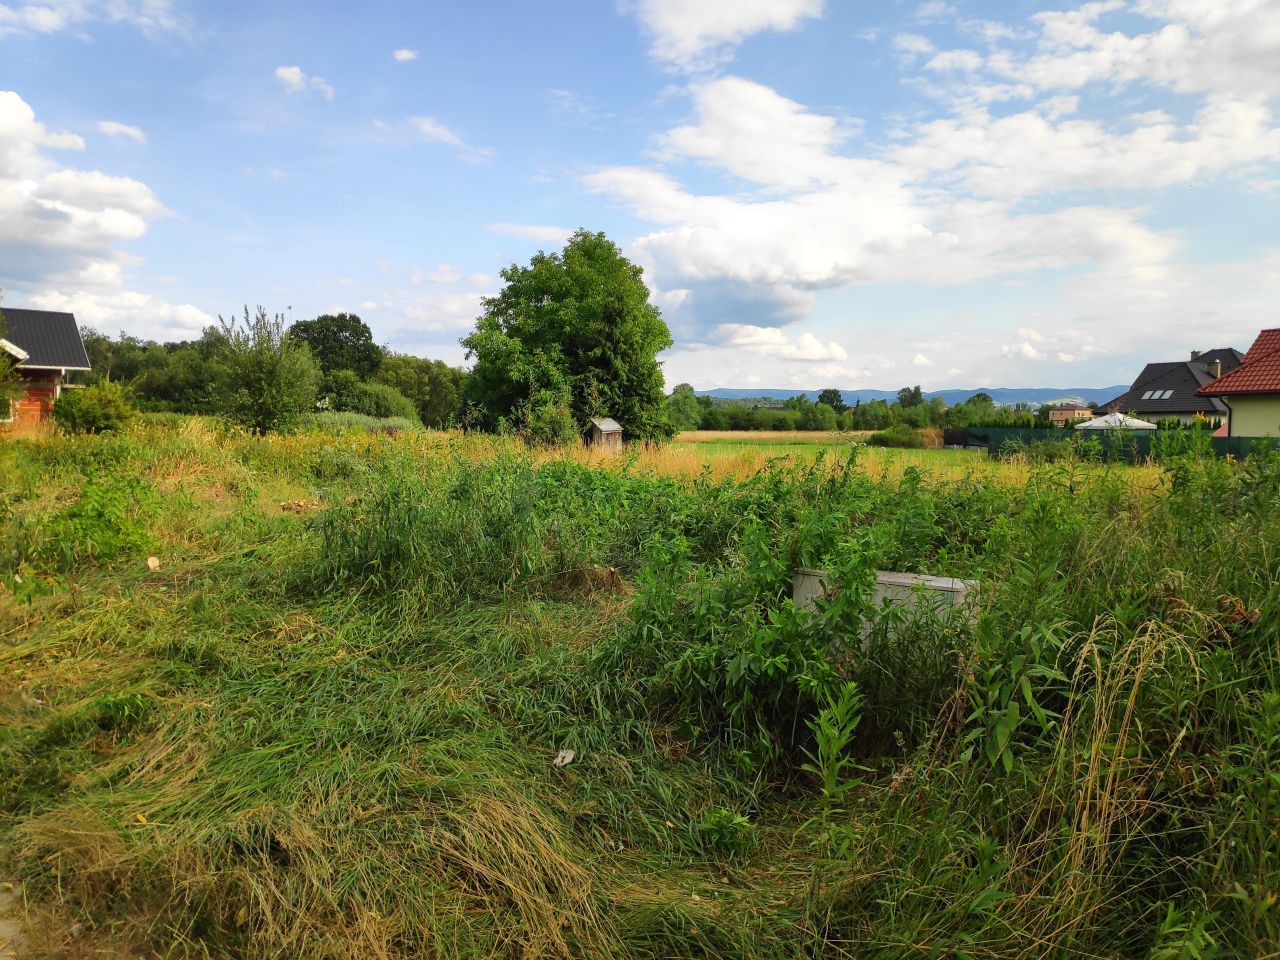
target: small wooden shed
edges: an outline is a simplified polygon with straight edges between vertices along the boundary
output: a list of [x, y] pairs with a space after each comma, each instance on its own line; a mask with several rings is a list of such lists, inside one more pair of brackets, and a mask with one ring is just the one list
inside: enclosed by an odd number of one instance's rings
[[621, 425], [611, 418], [591, 418], [588, 439], [588, 446], [610, 452], [622, 452], [623, 431]]

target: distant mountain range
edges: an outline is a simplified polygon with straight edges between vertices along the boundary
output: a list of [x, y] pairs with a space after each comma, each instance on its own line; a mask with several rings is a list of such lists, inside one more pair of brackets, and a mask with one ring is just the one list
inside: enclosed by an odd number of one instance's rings
[[[1094, 406], [1110, 401], [1128, 390], [1128, 384], [1103, 387], [1039, 388], [992, 388], [952, 389], [923, 392], [926, 399], [941, 397], [948, 406], [963, 402], [976, 393], [985, 392], [1000, 406], [1025, 403], [1037, 406], [1047, 403], [1073, 402]], [[819, 390], [797, 390], [762, 388], [716, 388], [711, 390], [695, 392], [701, 395], [728, 400], [742, 400], [757, 399], [779, 401], [800, 395], [816, 401]], [[863, 389], [841, 391], [845, 403], [850, 405], [877, 399], [892, 401], [897, 399], [897, 391]]]

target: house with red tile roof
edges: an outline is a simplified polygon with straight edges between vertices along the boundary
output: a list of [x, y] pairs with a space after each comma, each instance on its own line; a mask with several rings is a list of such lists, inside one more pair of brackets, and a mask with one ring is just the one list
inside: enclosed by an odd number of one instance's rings
[[1280, 327], [1262, 330], [1238, 367], [1200, 388], [1198, 394], [1217, 399], [1228, 407], [1228, 435], [1232, 437], [1280, 436]]

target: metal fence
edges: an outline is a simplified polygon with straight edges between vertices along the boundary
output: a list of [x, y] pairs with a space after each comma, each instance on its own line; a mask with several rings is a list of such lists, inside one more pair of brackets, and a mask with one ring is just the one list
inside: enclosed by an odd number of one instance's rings
[[[991, 456], [1000, 456], [1035, 447], [1063, 445], [1082, 436], [1080, 432], [1067, 429], [980, 428], [965, 429], [964, 446], [985, 448]], [[1160, 454], [1170, 449], [1164, 440], [1156, 440], [1155, 435], [1161, 431], [1099, 431], [1100, 436], [1086, 438], [1097, 442], [1096, 450], [1104, 459], [1134, 462], [1144, 460]], [[1198, 443], [1207, 439], [1210, 447], [1217, 456], [1241, 459], [1258, 450], [1277, 448], [1275, 438], [1211, 437], [1197, 439]]]

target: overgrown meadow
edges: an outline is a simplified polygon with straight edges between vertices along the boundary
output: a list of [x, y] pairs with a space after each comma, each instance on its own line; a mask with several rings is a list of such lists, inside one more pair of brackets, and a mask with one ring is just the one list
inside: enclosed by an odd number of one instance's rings
[[[917, 467], [871, 469], [860, 450], [768, 462], [748, 475], [664, 475], [639, 460], [536, 456], [518, 444], [435, 432], [251, 438], [191, 418], [99, 436], [13, 439], [0, 448], [0, 867], [28, 898], [29, 955], [193, 958], [674, 957], [1258, 957], [1280, 952], [1280, 456], [1229, 462], [1173, 453], [1146, 471], [1067, 459], [942, 475]], [[869, 601], [876, 568], [979, 579], [978, 618], [908, 616]], [[809, 615], [790, 603], [792, 571], [824, 566], [841, 587]]]

